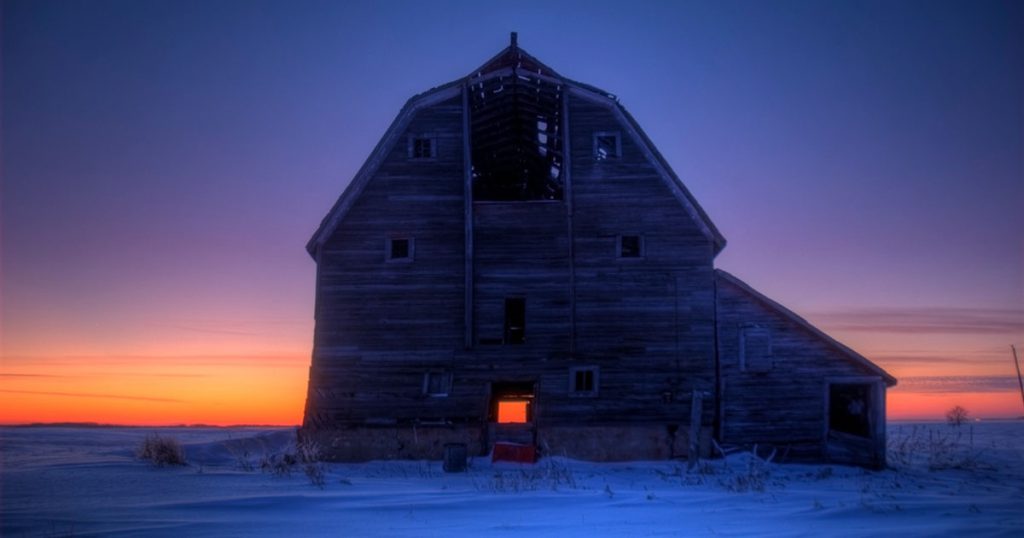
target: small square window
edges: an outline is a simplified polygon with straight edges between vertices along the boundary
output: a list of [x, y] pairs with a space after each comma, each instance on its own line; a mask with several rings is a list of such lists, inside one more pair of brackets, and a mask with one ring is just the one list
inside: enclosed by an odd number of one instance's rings
[[409, 159], [431, 159], [436, 158], [436, 138], [427, 136], [410, 136], [408, 147]]
[[597, 367], [578, 367], [576, 368], [570, 368], [569, 377], [569, 392], [570, 396], [583, 397], [590, 397], [598, 395], [599, 377], [599, 371]]
[[617, 250], [619, 258], [642, 258], [644, 255], [644, 244], [643, 237], [639, 235], [623, 235], [618, 237], [618, 248]]
[[597, 161], [602, 161], [612, 159], [618, 159], [621, 155], [621, 146], [619, 133], [615, 132], [596, 132], [594, 135], [594, 156]]
[[386, 246], [387, 260], [397, 262], [405, 261], [407, 262], [412, 260], [414, 246], [413, 239], [408, 237], [394, 237], [388, 238]]
[[423, 384], [423, 394], [427, 396], [438, 397], [447, 397], [451, 389], [452, 381], [452, 374], [449, 372], [429, 372], [424, 375]]

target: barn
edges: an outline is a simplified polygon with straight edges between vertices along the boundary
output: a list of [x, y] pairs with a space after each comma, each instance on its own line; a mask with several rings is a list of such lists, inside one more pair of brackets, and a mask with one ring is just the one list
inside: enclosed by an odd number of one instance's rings
[[881, 468], [885, 462], [885, 397], [896, 378], [713, 263], [727, 242], [634, 119], [610, 92], [566, 78], [521, 49], [513, 33], [510, 45], [467, 76], [411, 97], [306, 245], [316, 264], [315, 332], [302, 437], [317, 442], [330, 460], [441, 459], [445, 445], [466, 446], [470, 454], [485, 454], [510, 442], [549, 454], [599, 461], [671, 458], [710, 454], [714, 445], [774, 449], [779, 459], [841, 462]]

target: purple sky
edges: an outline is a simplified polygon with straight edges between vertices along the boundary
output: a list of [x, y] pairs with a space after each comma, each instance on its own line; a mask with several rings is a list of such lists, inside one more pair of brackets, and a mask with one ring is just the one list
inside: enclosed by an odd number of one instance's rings
[[402, 106], [414, 94], [465, 75], [508, 44], [508, 31], [519, 31], [519, 45], [564, 75], [618, 94], [730, 242], [717, 263], [898, 374], [922, 375], [935, 361], [952, 367], [937, 374], [1013, 375], [1007, 345], [1024, 342], [1024, 8], [1021, 2], [425, 2], [90, 1], [6, 0], [3, 5], [2, 317], [4, 366], [54, 355], [162, 356], [168, 354], [294, 353], [307, 360], [312, 337], [313, 264], [302, 247]]

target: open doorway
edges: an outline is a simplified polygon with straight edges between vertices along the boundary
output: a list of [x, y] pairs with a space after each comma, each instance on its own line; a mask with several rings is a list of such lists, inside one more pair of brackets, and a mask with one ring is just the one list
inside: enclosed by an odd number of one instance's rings
[[532, 380], [525, 382], [492, 382], [489, 408], [488, 429], [490, 444], [505, 443], [533, 446], [535, 442], [534, 413], [535, 403], [535, 384]]
[[503, 424], [524, 424], [533, 422], [534, 382], [501, 382], [492, 384], [489, 422]]
[[829, 385], [829, 427], [830, 431], [843, 433], [865, 438], [871, 437], [869, 405], [871, 401], [871, 384], [863, 383], [834, 383]]
[[825, 451], [829, 460], [839, 463], [850, 463], [877, 468], [885, 466], [885, 388], [880, 378], [849, 377], [826, 380], [825, 401]]

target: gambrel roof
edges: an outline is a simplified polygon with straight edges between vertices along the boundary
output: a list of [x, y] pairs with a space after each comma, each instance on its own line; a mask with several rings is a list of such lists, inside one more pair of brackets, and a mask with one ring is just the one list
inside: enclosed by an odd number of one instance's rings
[[621, 125], [659, 173], [666, 185], [711, 243], [716, 254], [724, 248], [726, 240], [636, 121], [620, 103], [615, 95], [590, 85], [565, 78], [520, 48], [513, 32], [511, 44], [465, 77], [431, 89], [409, 99], [363, 165], [333, 206], [307, 244], [307, 251], [315, 258], [318, 247], [327, 241], [379, 168], [394, 145], [400, 142], [411, 121], [418, 111], [461, 95], [464, 89], [497, 77], [515, 77], [541, 84], [556, 85], [562, 95], [568, 94], [607, 107], [616, 117]]

